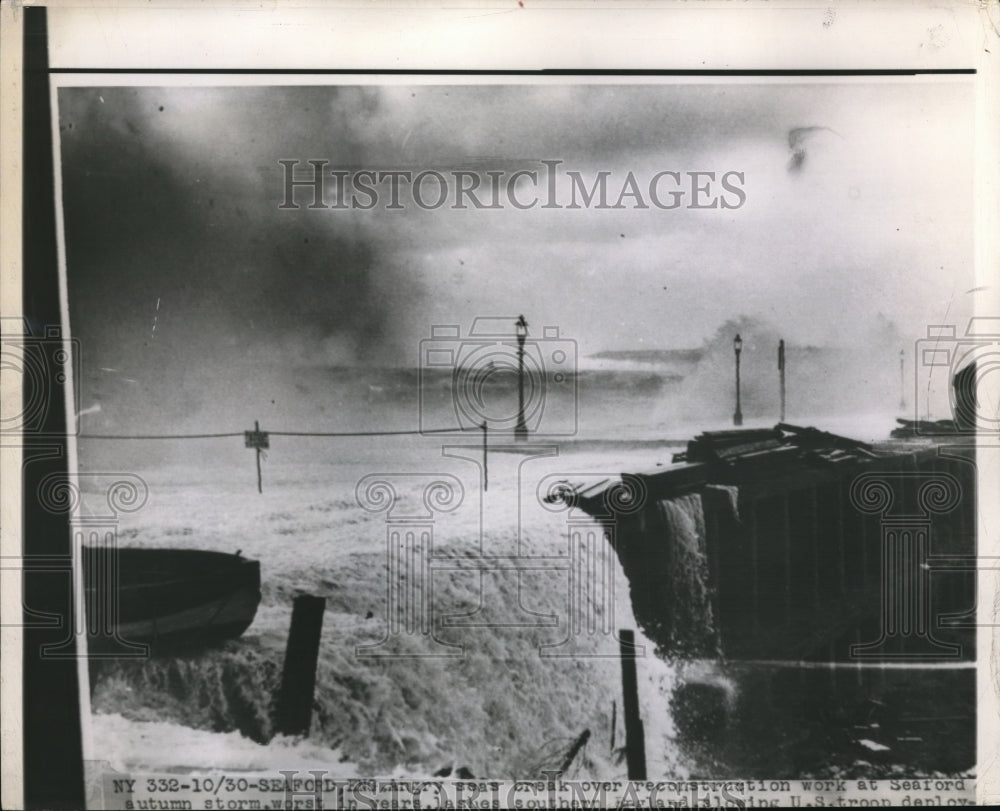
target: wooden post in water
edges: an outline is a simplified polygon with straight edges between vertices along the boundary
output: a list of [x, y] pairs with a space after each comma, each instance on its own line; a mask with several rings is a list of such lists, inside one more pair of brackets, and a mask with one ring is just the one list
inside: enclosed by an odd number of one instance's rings
[[277, 703], [276, 732], [285, 735], [308, 735], [310, 726], [321, 630], [325, 608], [325, 598], [309, 595], [297, 595], [294, 600], [291, 625], [284, 662], [281, 685]]
[[634, 633], [632, 630], [620, 630], [619, 634], [623, 689], [623, 709], [626, 739], [626, 755], [628, 780], [646, 780], [646, 766], [643, 724], [639, 712]]
[[611, 724], [610, 737], [610, 752], [613, 756], [615, 748], [617, 713], [617, 706], [614, 700], [612, 702]]

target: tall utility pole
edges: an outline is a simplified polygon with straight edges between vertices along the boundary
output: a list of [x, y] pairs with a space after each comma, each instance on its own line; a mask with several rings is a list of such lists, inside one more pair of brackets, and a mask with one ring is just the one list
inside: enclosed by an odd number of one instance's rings
[[742, 347], [742, 339], [738, 333], [734, 340], [733, 345], [735, 356], [736, 388], [736, 409], [733, 418], [733, 424], [736, 426], [742, 426], [743, 422], [743, 417], [741, 409], [740, 388], [740, 358]]
[[904, 374], [905, 354], [905, 350], [901, 349], [899, 354], [900, 364], [900, 400], [899, 409], [906, 409]]
[[781, 339], [778, 346], [778, 366], [780, 382], [780, 421], [784, 423], [786, 415], [786, 394], [785, 371], [785, 341]]
[[527, 441], [528, 432], [524, 417], [524, 345], [527, 333], [528, 325], [522, 313], [515, 324], [518, 344], [518, 416], [514, 434], [516, 441]]
[[[262, 493], [261, 455], [262, 450], [260, 444], [257, 444], [256, 449], [256, 467], [258, 488], [258, 492]], [[259, 422], [255, 421], [254, 433], [260, 435]]]

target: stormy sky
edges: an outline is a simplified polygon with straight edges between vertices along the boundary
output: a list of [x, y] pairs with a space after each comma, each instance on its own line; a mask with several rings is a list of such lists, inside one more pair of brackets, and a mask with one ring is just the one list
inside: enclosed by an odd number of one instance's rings
[[[905, 336], [920, 337], [927, 324], [953, 320], [971, 305], [966, 291], [973, 287], [971, 86], [955, 82], [865, 80], [857, 83], [470, 86], [438, 85], [175, 87], [63, 87], [58, 94], [71, 328], [85, 348], [86, 361], [138, 375], [154, 367], [167, 377], [182, 366], [224, 369], [234, 364], [373, 364], [414, 367], [431, 324], [468, 324], [474, 316], [524, 313], [533, 326], [555, 325], [578, 342], [581, 357], [604, 349], [697, 347], [728, 319], [745, 316], [768, 322], [792, 343], [847, 346], [889, 321]], [[449, 171], [472, 166], [509, 172], [553, 159], [590, 180], [606, 170], [615, 196], [629, 170], [643, 183], [658, 171], [743, 172], [746, 201], [739, 209], [554, 210], [385, 210], [283, 210], [283, 160], [327, 159], [331, 167]]]

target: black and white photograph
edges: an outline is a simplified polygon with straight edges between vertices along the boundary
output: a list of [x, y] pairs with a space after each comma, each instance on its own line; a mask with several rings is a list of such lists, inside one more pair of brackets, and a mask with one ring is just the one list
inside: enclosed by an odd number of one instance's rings
[[[28, 436], [22, 487], [48, 517], [61, 516], [70, 535], [75, 633], [41, 653], [76, 670], [85, 801], [89, 808], [630, 807], [975, 803], [981, 773], [983, 659], [994, 657], [980, 583], [995, 491], [981, 477], [998, 424], [996, 376], [1000, 315], [983, 263], [981, 78], [974, 69], [832, 71], [490, 72], [103, 72], [51, 72], [49, 102], [59, 320], [25, 306], [17, 325], [5, 315], [5, 376], [12, 330], [25, 377], [25, 401], [3, 418]], [[45, 473], [46, 430], [65, 410], [66, 474]], [[53, 406], [30, 389], [56, 368], [64, 401]]]

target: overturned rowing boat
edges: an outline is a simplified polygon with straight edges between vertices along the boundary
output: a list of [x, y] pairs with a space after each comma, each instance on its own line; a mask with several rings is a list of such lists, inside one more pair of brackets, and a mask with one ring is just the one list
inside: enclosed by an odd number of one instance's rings
[[148, 646], [159, 652], [169, 649], [201, 646], [240, 636], [252, 624], [260, 599], [260, 563], [235, 554], [208, 551], [152, 548], [85, 547], [82, 555], [87, 623], [87, 647], [90, 654], [123, 655], [142, 655]]

